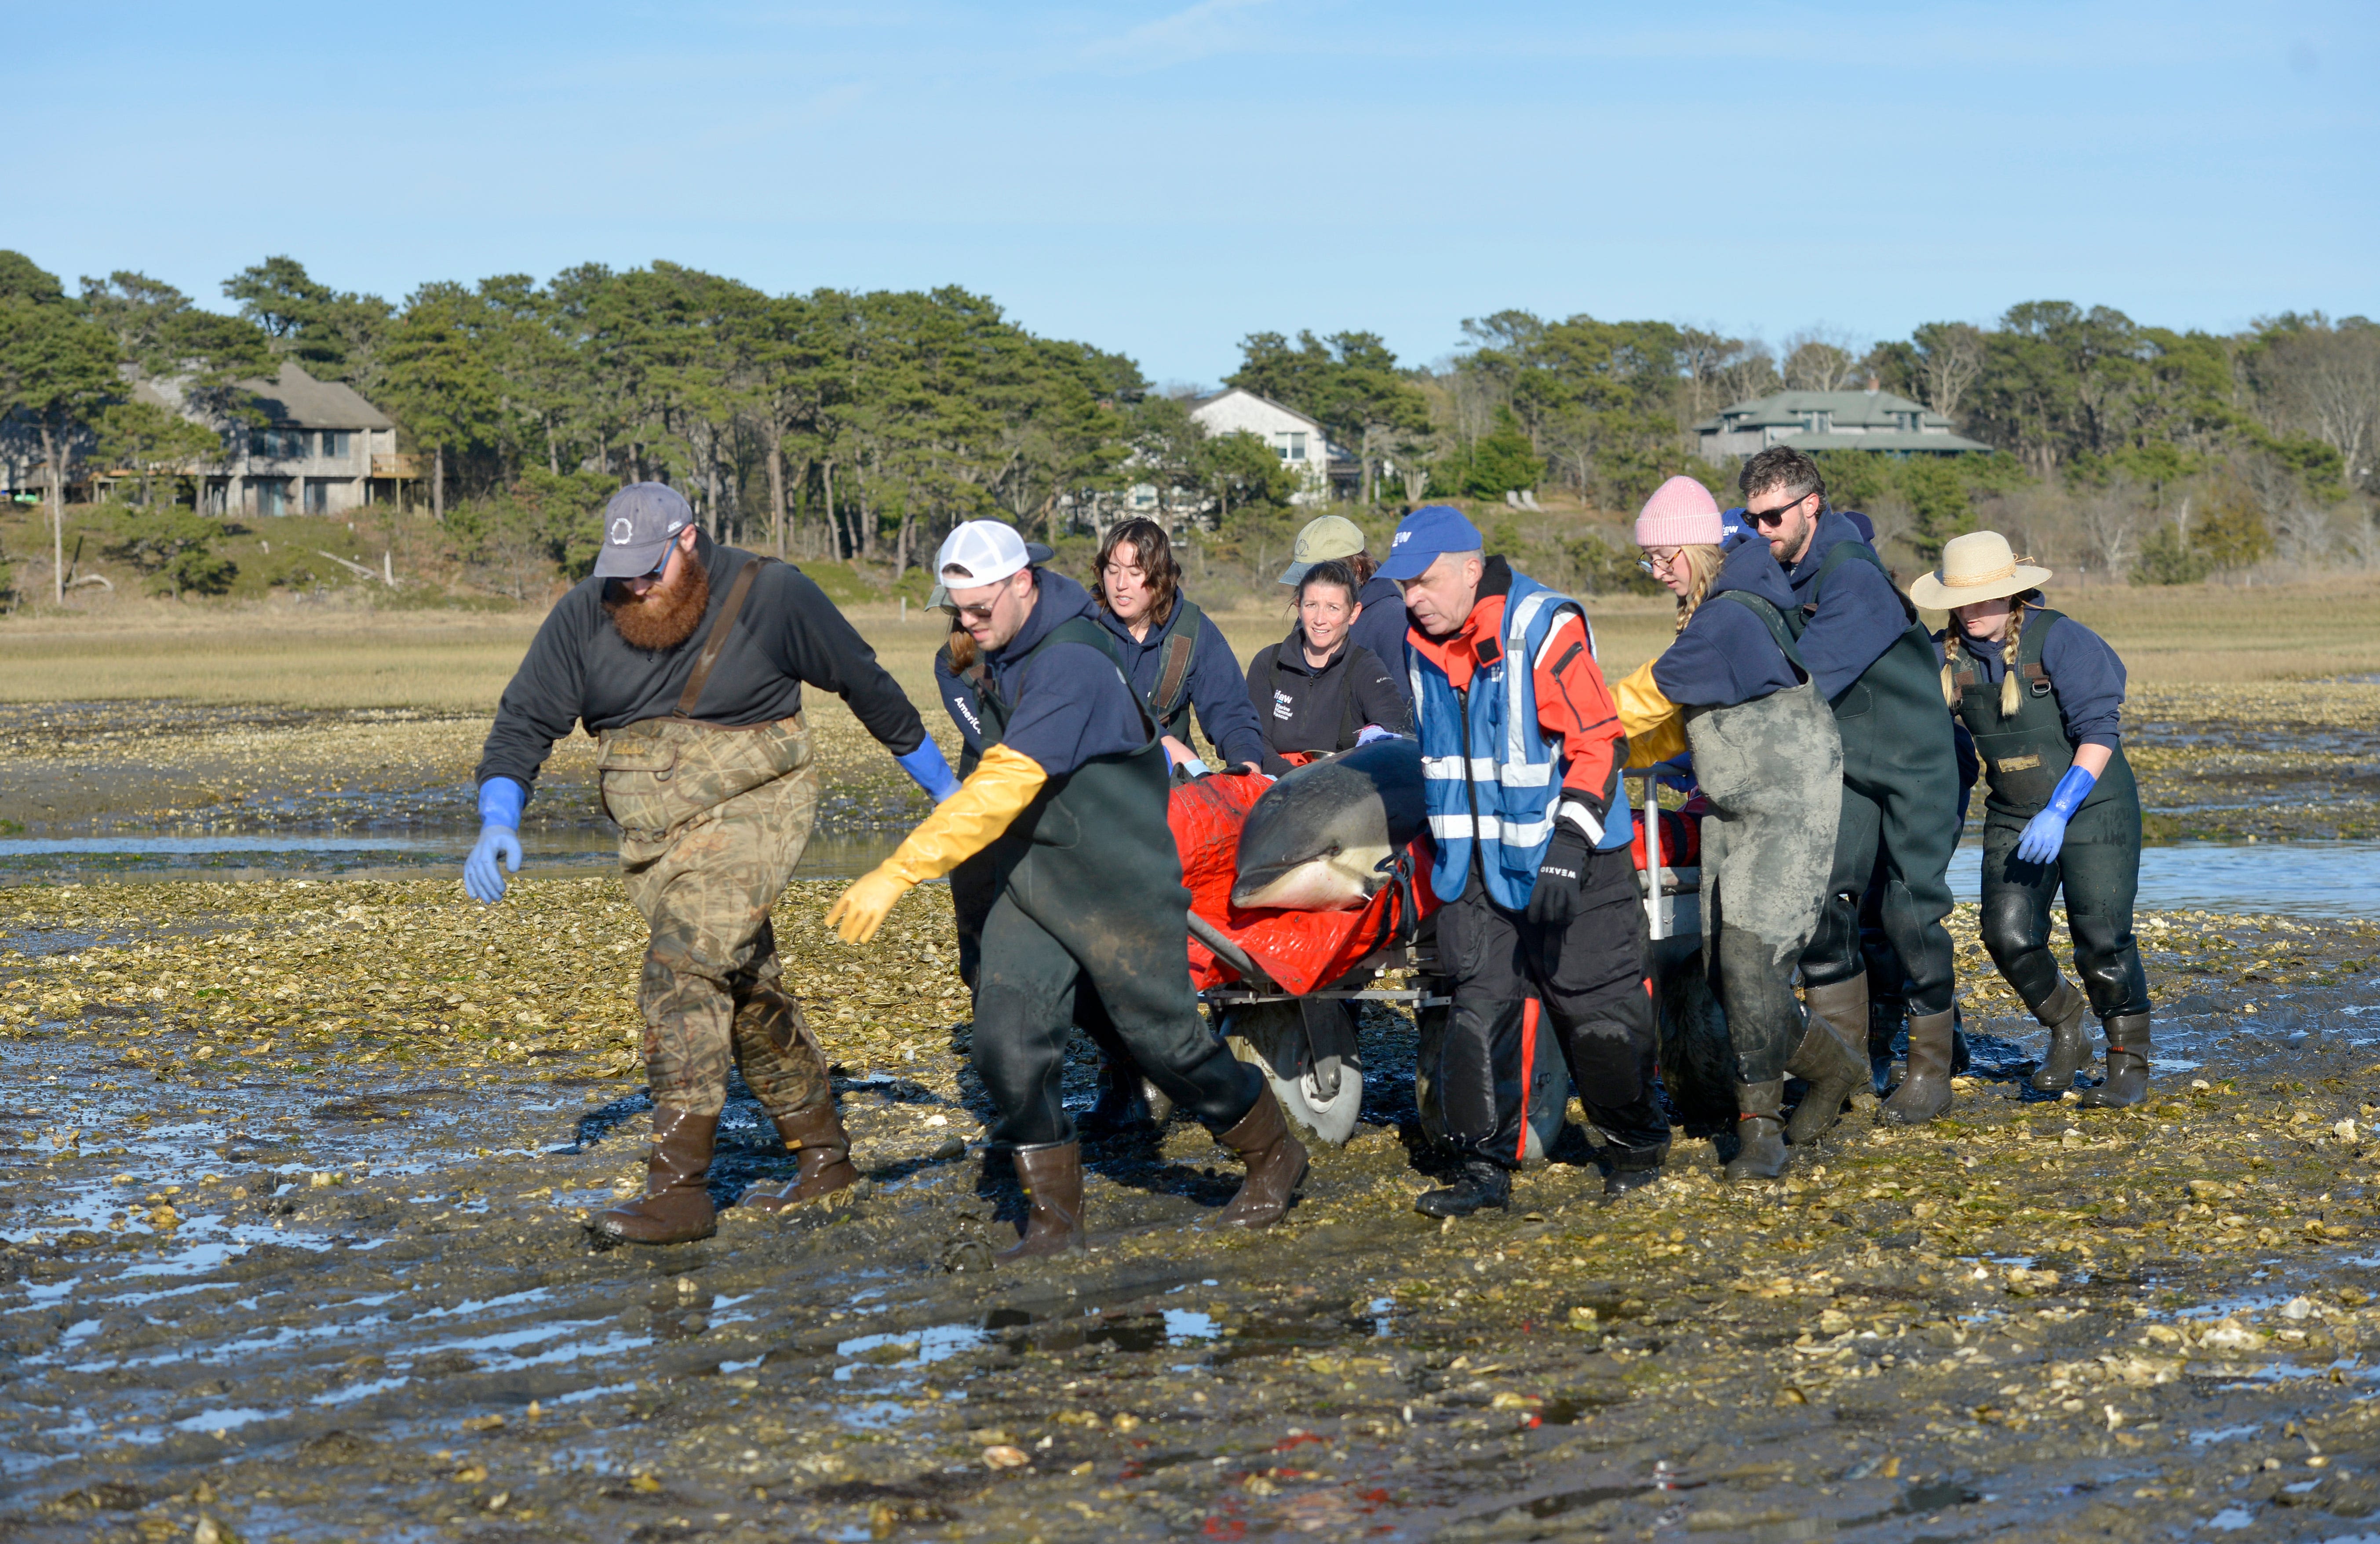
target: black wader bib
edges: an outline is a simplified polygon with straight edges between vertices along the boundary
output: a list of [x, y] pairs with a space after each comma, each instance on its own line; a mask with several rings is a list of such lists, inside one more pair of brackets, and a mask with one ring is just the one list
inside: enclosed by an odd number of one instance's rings
[[[1861, 945], [1860, 902], [1881, 861], [1883, 866], [1882, 924], [1907, 973], [1910, 1011], [1922, 1016], [1951, 1011], [1954, 1002], [1954, 954], [1944, 923], [1952, 905], [1946, 873], [1959, 835], [1956, 760], [1950, 727], [1942, 712], [1938, 666], [1930, 636], [1912, 616], [1901, 635], [1831, 702], [1841, 742], [1842, 790], [1834, 860], [1815, 932], [1801, 962], [1803, 981], [1814, 986], [1848, 980], [1866, 970]], [[1810, 602], [1783, 614], [1795, 638], [1801, 638], [1833, 571], [1849, 560], [1883, 565], [1865, 543], [1844, 541], [1830, 550], [1819, 571]]]
[[2046, 634], [2063, 614], [2047, 609], [2027, 609], [2019, 642], [2020, 708], [2012, 717], [2000, 714], [2000, 685], [1988, 682], [1955, 638], [1945, 638], [1959, 697], [1957, 711], [1974, 737], [1986, 782], [1981, 932], [2002, 975], [2036, 1014], [2058, 988], [2059, 972], [2048, 946], [2051, 902], [2063, 885], [2077, 971], [2094, 1011], [2101, 1019], [2152, 1011], [2131, 923], [2143, 835], [2136, 783], [2120, 747], [2069, 823], [2060, 854], [2046, 865], [2020, 861], [2014, 854], [2026, 823], [2046, 807], [2075, 757], [2051, 683], [2039, 662]]
[[[1252, 1109], [1264, 1087], [1259, 1074], [1232, 1056], [1204, 1022], [1188, 976], [1187, 918], [1190, 899], [1167, 818], [1169, 779], [1165, 755], [1152, 723], [1147, 743], [1131, 753], [1098, 758], [1049, 783], [988, 851], [997, 891], [982, 927], [972, 1060], [1002, 1113], [996, 1139], [1020, 1148], [1067, 1142], [1075, 1135], [1061, 1097], [1064, 1046], [1075, 1021], [1078, 986], [1091, 989], [1123, 1047], [1157, 1087], [1215, 1132], [1229, 1130]], [[1087, 643], [1113, 662], [1121, 651], [1103, 626], [1076, 617], [1052, 629], [1033, 652], [1058, 642]], [[985, 747], [1002, 743], [1011, 707], [989, 679], [981, 695]]]
[[1706, 971], [1726, 1014], [1740, 1084], [1760, 1084], [1782, 1078], [1803, 1021], [1792, 978], [1815, 928], [1835, 853], [1842, 759], [1836, 722], [1813, 684], [1778, 608], [1757, 596], [1730, 590], [1706, 603], [1738, 602], [1759, 616], [1803, 680], [1796, 686], [1739, 705], [1688, 707], [1683, 716], [1696, 779], [1711, 806], [1702, 827], [1702, 901]]

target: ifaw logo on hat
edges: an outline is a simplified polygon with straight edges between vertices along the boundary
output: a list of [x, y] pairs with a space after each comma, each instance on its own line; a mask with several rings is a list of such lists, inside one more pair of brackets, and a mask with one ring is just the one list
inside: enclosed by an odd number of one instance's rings
[[613, 544], [625, 544], [630, 541], [633, 533], [633, 523], [629, 518], [623, 517], [614, 519], [610, 526], [609, 540]]
[[1403, 545], [1409, 541], [1412, 534], [1410, 531], [1401, 529], [1394, 534], [1391, 545], [1396, 546]]

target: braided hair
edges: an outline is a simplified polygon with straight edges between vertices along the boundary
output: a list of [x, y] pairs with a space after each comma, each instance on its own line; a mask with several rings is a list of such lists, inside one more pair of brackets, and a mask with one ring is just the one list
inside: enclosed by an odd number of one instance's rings
[[1690, 581], [1685, 592], [1677, 598], [1676, 631], [1682, 633], [1704, 600], [1724, 560], [1722, 550], [1716, 544], [1693, 543], [1682, 546], [1679, 551], [1688, 565]]
[[[2013, 717], [2022, 708], [2022, 693], [2019, 682], [2019, 660], [2022, 627], [2026, 607], [2042, 605], [2045, 597], [2038, 588], [2028, 590], [2010, 598], [2010, 608], [2002, 641], [2004, 674], [1999, 695], [1999, 711], [2003, 717]], [[1947, 704], [1955, 710], [1960, 700], [1952, 659], [1951, 638], [1947, 636], [1939, 683]], [[1948, 634], [1960, 635], [1963, 631], [1953, 617]], [[2030, 563], [2030, 557], [2019, 557], [2019, 563]]]

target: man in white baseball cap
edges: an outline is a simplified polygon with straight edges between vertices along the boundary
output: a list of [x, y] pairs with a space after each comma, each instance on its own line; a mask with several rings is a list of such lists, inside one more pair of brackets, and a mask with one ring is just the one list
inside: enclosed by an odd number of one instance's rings
[[827, 916], [847, 942], [866, 942], [906, 890], [988, 853], [999, 888], [982, 927], [972, 1060], [1001, 1112], [994, 1138], [1007, 1147], [1031, 1206], [1023, 1239], [1003, 1259], [1055, 1253], [1083, 1246], [1081, 1144], [1060, 1094], [1062, 1064], [1080, 986], [1088, 985], [1125, 1049], [1155, 1085], [1247, 1163], [1246, 1179], [1222, 1214], [1227, 1224], [1260, 1228], [1282, 1216], [1306, 1171], [1307, 1160], [1264, 1078], [1232, 1056], [1202, 1020], [1186, 966], [1188, 896], [1167, 818], [1169, 771], [1156, 723], [1123, 673], [1120, 650], [1082, 585], [1035, 565], [1021, 536], [1002, 523], [975, 520], [954, 529], [937, 553], [936, 572], [987, 665], [979, 696], [981, 760], [965, 782], [882, 865], [853, 884]]

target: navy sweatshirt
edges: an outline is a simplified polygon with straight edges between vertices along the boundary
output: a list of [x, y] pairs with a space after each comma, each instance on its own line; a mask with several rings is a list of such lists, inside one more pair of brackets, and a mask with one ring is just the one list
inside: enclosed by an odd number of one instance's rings
[[[1026, 658], [1049, 633], [1071, 617], [1100, 614], [1087, 590], [1074, 580], [1045, 568], [1036, 568], [1038, 600], [1015, 638], [988, 657], [990, 679], [1012, 708], [1002, 744], [1036, 761], [1051, 779], [1065, 776], [1093, 759], [1136, 751], [1148, 742], [1142, 709], [1111, 657], [1089, 644], [1060, 641], [1026, 664]], [[964, 736], [971, 727], [948, 693], [944, 694]]]
[[1783, 614], [1798, 603], [1766, 541], [1747, 541], [1729, 551], [1706, 596], [1684, 628], [1654, 663], [1652, 678], [1665, 696], [1681, 706], [1732, 706], [1763, 698], [1798, 684], [1799, 675], [1759, 616], [1743, 605], [1718, 601], [1720, 594], [1736, 590], [1765, 599]]
[[[1828, 580], [1816, 614], [1809, 618], [1796, 643], [1823, 697], [1831, 703], [1885, 653], [1912, 624], [1884, 569], [1861, 558], [1850, 558], [1839, 565]], [[1856, 528], [1845, 515], [1829, 509], [1822, 516], [1806, 551], [1787, 573], [1795, 606], [1809, 603], [1827, 554], [1838, 544], [1861, 541]]]
[[1364, 610], [1349, 631], [1353, 644], [1371, 651], [1389, 674], [1398, 693], [1411, 709], [1410, 672], [1404, 655], [1404, 642], [1409, 624], [1402, 594], [1394, 582], [1376, 575], [1360, 589], [1356, 601]]
[[[591, 577], [575, 586], [550, 611], [504, 693], [473, 781], [503, 775], [531, 788], [552, 745], [582, 723], [590, 735], [673, 713], [739, 568], [753, 556], [699, 535], [693, 557], [706, 565], [710, 584], [707, 619], [675, 648], [650, 651], [626, 643], [602, 607], [606, 580]], [[705, 723], [742, 727], [783, 719], [801, 710], [805, 684], [842, 696], [872, 736], [897, 757], [917, 748], [925, 735], [916, 709], [841, 612], [797, 567], [771, 562], [761, 567], [690, 716]]]
[[[2070, 744], [2096, 744], [2113, 750], [2120, 745], [2119, 720], [2128, 674], [2119, 657], [2099, 636], [2070, 617], [2059, 616], [2042, 639], [2039, 663], [2050, 680]], [[1954, 619], [1950, 628], [1985, 684], [1996, 688], [2006, 672], [2001, 644], [1972, 640], [1959, 631]], [[2029, 616], [2026, 627], [2039, 625]]]
[[[1264, 737], [1247, 697], [1245, 679], [1234, 656], [1217, 626], [1200, 612], [1189, 677], [1190, 701], [1199, 727], [1227, 764], [1262, 764], [1266, 748]], [[1135, 639], [1127, 626], [1095, 602], [1095, 615], [1123, 645], [1132, 686], [1146, 700], [1159, 685], [1166, 642], [1182, 623], [1186, 612], [1178, 603], [1163, 626], [1152, 627], [1146, 641]]]

